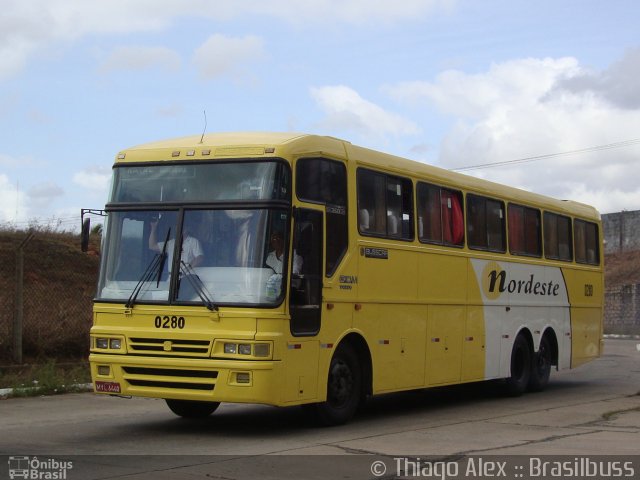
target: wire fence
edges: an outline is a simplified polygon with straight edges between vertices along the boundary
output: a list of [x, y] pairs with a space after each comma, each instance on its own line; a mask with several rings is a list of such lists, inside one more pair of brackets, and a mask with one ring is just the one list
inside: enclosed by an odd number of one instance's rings
[[0, 240], [0, 360], [3, 364], [36, 362], [46, 359], [71, 359], [86, 358], [88, 351], [89, 331], [92, 320], [92, 300], [94, 296], [99, 262], [97, 255], [88, 255], [80, 252], [78, 235], [69, 234], [45, 234], [18, 232], [2, 233]]

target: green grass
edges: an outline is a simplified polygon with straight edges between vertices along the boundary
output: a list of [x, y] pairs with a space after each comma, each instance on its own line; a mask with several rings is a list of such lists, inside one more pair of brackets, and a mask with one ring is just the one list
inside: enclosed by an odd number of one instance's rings
[[50, 361], [44, 364], [16, 367], [8, 367], [0, 368], [0, 388], [12, 388], [14, 397], [49, 395], [82, 391], [79, 385], [83, 385], [91, 382], [89, 367], [87, 363], [58, 364], [54, 361]]

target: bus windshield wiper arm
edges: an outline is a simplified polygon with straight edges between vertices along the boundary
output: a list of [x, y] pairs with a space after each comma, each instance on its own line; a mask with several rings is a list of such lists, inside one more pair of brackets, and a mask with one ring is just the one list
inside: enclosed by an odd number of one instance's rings
[[144, 284], [150, 280], [153, 276], [158, 266], [161, 262], [161, 254], [155, 254], [148, 266], [134, 288], [126, 304], [125, 303], [126, 308], [132, 308]]
[[163, 246], [162, 252], [159, 254], [155, 254], [142, 276], [134, 288], [130, 297], [125, 305], [128, 308], [132, 308], [145, 283], [151, 280], [154, 276], [157, 276], [157, 283], [156, 287], [158, 287], [167, 256], [166, 251], [169, 237], [171, 229], [169, 227]]
[[205, 286], [202, 281], [191, 267], [185, 262], [181, 260], [180, 266], [183, 276], [183, 280], [185, 279], [189, 282], [200, 298], [210, 311], [215, 311], [219, 310], [213, 302], [210, 297], [211, 294]]

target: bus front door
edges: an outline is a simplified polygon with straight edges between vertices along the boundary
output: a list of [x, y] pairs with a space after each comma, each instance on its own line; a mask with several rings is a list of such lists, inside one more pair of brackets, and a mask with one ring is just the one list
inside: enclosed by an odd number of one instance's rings
[[296, 209], [292, 253], [293, 257], [290, 287], [290, 295], [289, 306], [291, 318], [291, 333], [295, 336], [314, 336], [320, 331], [322, 298], [323, 215], [321, 211], [306, 209]]
[[292, 336], [285, 354], [286, 383], [283, 394], [285, 403], [302, 401], [315, 398], [318, 390], [318, 372], [319, 344], [317, 336], [321, 327], [323, 262], [323, 212], [309, 209], [296, 209], [294, 217], [294, 227], [289, 288], [290, 331]]

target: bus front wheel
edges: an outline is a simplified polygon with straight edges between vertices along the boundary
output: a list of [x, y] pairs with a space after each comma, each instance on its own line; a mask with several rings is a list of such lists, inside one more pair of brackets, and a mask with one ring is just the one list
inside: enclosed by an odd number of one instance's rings
[[219, 407], [220, 403], [216, 402], [194, 401], [166, 399], [165, 401], [172, 412], [181, 417], [186, 418], [204, 418], [210, 415]]
[[325, 402], [315, 404], [315, 410], [321, 423], [327, 426], [344, 424], [352, 418], [358, 408], [362, 395], [362, 379], [359, 360], [353, 348], [343, 343], [336, 351], [331, 361], [328, 374], [327, 389], [327, 397]]
[[528, 342], [524, 335], [518, 335], [515, 340], [512, 351], [511, 358], [511, 373], [506, 382], [507, 393], [512, 396], [517, 396], [522, 395], [527, 388], [530, 380], [532, 363], [531, 350]]

